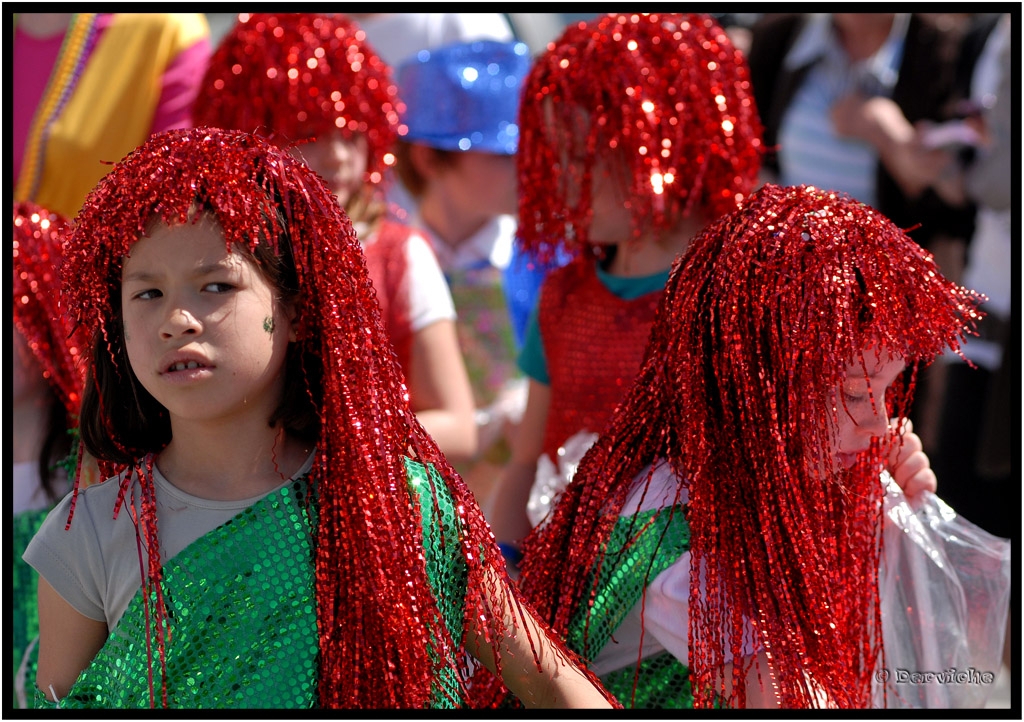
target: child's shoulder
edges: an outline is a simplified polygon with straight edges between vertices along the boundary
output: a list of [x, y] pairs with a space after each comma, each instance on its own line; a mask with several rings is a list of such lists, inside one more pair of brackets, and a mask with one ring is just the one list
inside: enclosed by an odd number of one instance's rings
[[112, 512], [120, 492], [122, 479], [131, 472], [126, 471], [107, 478], [101, 481], [92, 483], [87, 486], [80, 486], [76, 496], [74, 492], [69, 493], [62, 503], [69, 505], [74, 504], [76, 516], [83, 509], [95, 510], [101, 508], [105, 508]]

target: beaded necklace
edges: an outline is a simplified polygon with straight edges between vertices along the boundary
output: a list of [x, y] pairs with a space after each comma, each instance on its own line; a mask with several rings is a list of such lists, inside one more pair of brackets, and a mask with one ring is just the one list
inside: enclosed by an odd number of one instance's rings
[[90, 54], [95, 38], [99, 15], [95, 13], [80, 13], [72, 17], [40, 103], [34, 116], [26, 144], [22, 169], [15, 191], [15, 197], [24, 200], [33, 199], [37, 193], [41, 177], [45, 146], [52, 126], [70, 98], [84, 69], [86, 57]]

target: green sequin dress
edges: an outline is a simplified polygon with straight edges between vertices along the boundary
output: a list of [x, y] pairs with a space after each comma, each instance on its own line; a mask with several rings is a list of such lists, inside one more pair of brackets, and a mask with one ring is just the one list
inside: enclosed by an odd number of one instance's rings
[[[166, 654], [167, 699], [169, 708], [310, 708], [316, 705], [318, 641], [314, 573], [316, 510], [305, 476], [270, 494], [193, 543], [164, 564], [164, 596], [170, 622]], [[36, 690], [36, 706], [68, 708], [150, 708], [152, 682], [160, 705], [161, 673], [154, 645], [152, 675], [146, 644], [145, 593], [140, 589], [96, 657], [57, 706], [49, 702]], [[461, 639], [467, 571], [458, 540], [455, 506], [442, 479], [431, 469], [438, 495], [435, 509], [425, 466], [406, 460], [410, 490], [418, 497], [424, 520], [424, 538], [428, 578], [440, 602], [445, 621], [454, 639]], [[445, 706], [460, 695], [453, 671], [436, 680], [432, 706]]]
[[[665, 509], [642, 512], [632, 516], [620, 517], [610, 536], [607, 547], [608, 553], [601, 567], [594, 604], [590, 610], [588, 627], [587, 610], [581, 607], [571, 621], [566, 642], [591, 663], [641, 597], [647, 580], [652, 580], [675, 562], [689, 549], [690, 531], [683, 511], [679, 510], [670, 516]], [[688, 668], [669, 652], [665, 651], [640, 660], [638, 677], [636, 663], [608, 673], [600, 678], [606, 688], [627, 708], [693, 708], [693, 699]]]

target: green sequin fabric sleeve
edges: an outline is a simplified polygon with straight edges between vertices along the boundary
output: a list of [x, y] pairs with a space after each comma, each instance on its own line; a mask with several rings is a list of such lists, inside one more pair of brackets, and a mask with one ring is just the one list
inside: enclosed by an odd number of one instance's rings
[[[423, 521], [426, 565], [428, 580], [434, 592], [440, 610], [452, 639], [459, 643], [462, 639], [468, 571], [461, 547], [461, 533], [453, 500], [443, 480], [431, 466], [428, 479], [427, 467], [420, 463], [406, 459], [406, 468], [409, 484], [419, 502]], [[453, 670], [444, 666], [434, 687], [431, 708], [456, 707], [461, 701], [461, 688]], [[437, 507], [431, 488], [431, 478], [436, 491]]]
[[37, 597], [38, 574], [22, 557], [29, 542], [38, 530], [48, 513], [48, 508], [17, 513], [11, 520], [13, 529], [12, 538], [14, 558], [10, 597], [13, 617], [10, 633], [13, 646], [14, 694], [14, 706], [19, 709], [33, 706], [31, 697], [34, 687], [37, 662], [38, 620]]
[[[649, 511], [618, 519], [607, 544], [608, 552], [601, 567], [594, 602], [589, 611], [582, 606], [573, 617], [567, 637], [568, 645], [592, 661], [609, 640], [641, 596], [645, 586], [689, 549], [690, 530], [682, 510], [677, 508], [672, 515], [665, 509]], [[602, 676], [602, 683], [626, 708], [692, 708], [693, 701], [688, 668], [667, 651], [628, 666]]]

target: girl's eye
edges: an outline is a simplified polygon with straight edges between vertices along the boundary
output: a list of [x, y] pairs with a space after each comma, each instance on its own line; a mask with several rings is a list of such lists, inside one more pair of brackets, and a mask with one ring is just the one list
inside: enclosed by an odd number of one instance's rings
[[150, 300], [158, 297], [162, 295], [160, 291], [156, 289], [150, 289], [137, 293], [132, 298], [143, 300]]
[[868, 397], [866, 394], [853, 394], [843, 391], [843, 398], [847, 404], [852, 404], [861, 403], [867, 401]]
[[235, 287], [231, 284], [223, 282], [214, 282], [206, 285], [203, 289], [216, 293], [227, 293]]

